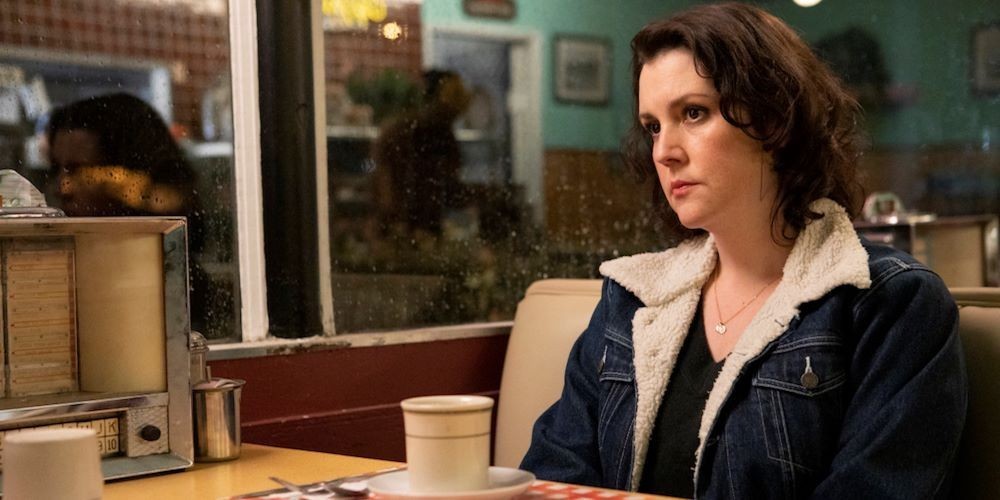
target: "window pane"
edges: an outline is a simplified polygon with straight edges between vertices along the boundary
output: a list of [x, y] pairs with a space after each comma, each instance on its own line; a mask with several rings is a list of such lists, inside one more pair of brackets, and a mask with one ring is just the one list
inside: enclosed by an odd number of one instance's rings
[[93, 0], [59, 1], [9, 0], [0, 3], [0, 148], [0, 168], [14, 169], [44, 191], [49, 205], [60, 207], [70, 216], [151, 215], [183, 215], [189, 218], [192, 326], [212, 339], [238, 339], [238, 279], [234, 233], [234, 198], [232, 160], [232, 125], [227, 8], [226, 0]]
[[[324, 1], [330, 212], [335, 320], [338, 333], [509, 319], [526, 285], [543, 277], [596, 277], [598, 262], [615, 256], [662, 248], [646, 188], [636, 185], [625, 172], [618, 155], [618, 143], [632, 120], [629, 41], [642, 24], [671, 12], [661, 1], [568, 0], [479, 2], [495, 13], [512, 4], [516, 11], [511, 18], [471, 15], [455, 0]], [[996, 60], [1000, 43], [990, 2], [967, 0], [955, 4], [902, 0], [873, 3], [841, 0], [803, 9], [791, 2], [759, 2], [801, 32], [852, 86], [865, 106], [872, 146], [862, 163], [869, 191], [894, 191], [908, 209], [945, 215], [1000, 214], [1000, 102]]]
[[[336, 8], [346, 2], [327, 2], [325, 44], [334, 313], [338, 333], [510, 319], [521, 294], [529, 283], [542, 277], [594, 277], [600, 260], [655, 247], [659, 240], [653, 231], [637, 229], [649, 223], [646, 197], [638, 196], [615, 154], [617, 137], [627, 122], [627, 89], [612, 87], [605, 99], [616, 105], [558, 104], [541, 82], [548, 62], [546, 36], [561, 30], [579, 29], [582, 17], [565, 20], [568, 4], [551, 8], [548, 2], [517, 2], [518, 19], [511, 22], [464, 18], [459, 2], [388, 2], [385, 17], [375, 15], [359, 22]], [[623, 26], [589, 33], [624, 46], [626, 33], [639, 27], [650, 11], [646, 3], [643, 15], [621, 15], [595, 1], [589, 8], [622, 17]], [[468, 24], [465, 29], [443, 29], [457, 19]], [[521, 32], [502, 33], [512, 23]]]

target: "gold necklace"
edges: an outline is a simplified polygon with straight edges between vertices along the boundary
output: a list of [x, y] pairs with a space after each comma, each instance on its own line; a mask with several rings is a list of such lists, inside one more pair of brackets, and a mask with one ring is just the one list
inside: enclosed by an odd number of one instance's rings
[[[754, 303], [759, 296], [767, 289], [781, 278], [779, 275], [778, 277], [764, 285], [752, 298], [747, 301], [734, 313], [727, 319], [723, 320], [718, 297], [718, 283], [714, 284], [715, 288], [714, 291], [716, 307], [719, 320], [713, 329], [720, 335], [727, 333], [727, 323], [733, 319], [746, 309], [750, 304]], [[716, 278], [718, 268], [716, 266]]]

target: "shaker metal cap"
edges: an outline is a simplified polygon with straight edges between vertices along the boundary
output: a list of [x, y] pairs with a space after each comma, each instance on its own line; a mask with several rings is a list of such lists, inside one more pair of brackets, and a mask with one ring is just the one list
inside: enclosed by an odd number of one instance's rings
[[190, 345], [189, 350], [193, 353], [199, 353], [208, 352], [209, 348], [206, 340], [203, 335], [196, 331], [192, 330], [190, 333]]

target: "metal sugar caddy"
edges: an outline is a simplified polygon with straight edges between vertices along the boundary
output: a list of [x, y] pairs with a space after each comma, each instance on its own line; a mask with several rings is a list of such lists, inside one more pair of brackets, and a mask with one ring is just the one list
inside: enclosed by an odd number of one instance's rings
[[213, 462], [231, 460], [239, 458], [241, 446], [240, 415], [240, 399], [245, 380], [212, 377], [207, 361], [209, 349], [204, 337], [198, 332], [192, 331], [190, 347], [193, 418], [194, 457], [196, 462]]
[[187, 468], [193, 464], [192, 417], [189, 344], [188, 263], [185, 220], [179, 217], [55, 218], [0, 218], [0, 293], [2, 297], [0, 349], [0, 435], [51, 427], [81, 427], [95, 429], [101, 450], [104, 479], [116, 479]]

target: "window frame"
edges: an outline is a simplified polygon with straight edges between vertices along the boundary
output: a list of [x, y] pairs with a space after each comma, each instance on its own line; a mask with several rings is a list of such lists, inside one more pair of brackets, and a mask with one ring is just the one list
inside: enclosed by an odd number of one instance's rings
[[263, 240], [263, 200], [261, 174], [260, 121], [256, 2], [230, 1], [228, 10], [229, 16], [230, 54], [233, 110], [233, 165], [236, 211], [237, 248], [240, 283], [240, 343], [262, 341], [267, 338], [269, 326], [266, 296], [265, 267]]
[[[212, 345], [210, 359], [231, 359], [336, 347], [362, 347], [471, 338], [509, 334], [513, 321], [488, 322], [362, 333], [336, 333], [334, 324], [329, 219], [329, 195], [327, 187], [326, 113], [314, 113], [314, 126], [316, 157], [316, 213], [318, 222], [316, 236], [320, 275], [319, 289], [322, 335], [292, 339], [271, 337], [267, 298], [266, 263], [264, 248], [263, 185], [260, 166], [262, 159], [260, 139], [261, 132], [257, 9], [256, 2], [230, 2], [229, 6], [229, 16], [234, 134], [233, 144], [234, 186], [236, 192], [237, 250], [239, 260], [241, 333], [239, 339]], [[325, 109], [325, 81], [321, 0], [310, 0], [314, 109]]]

